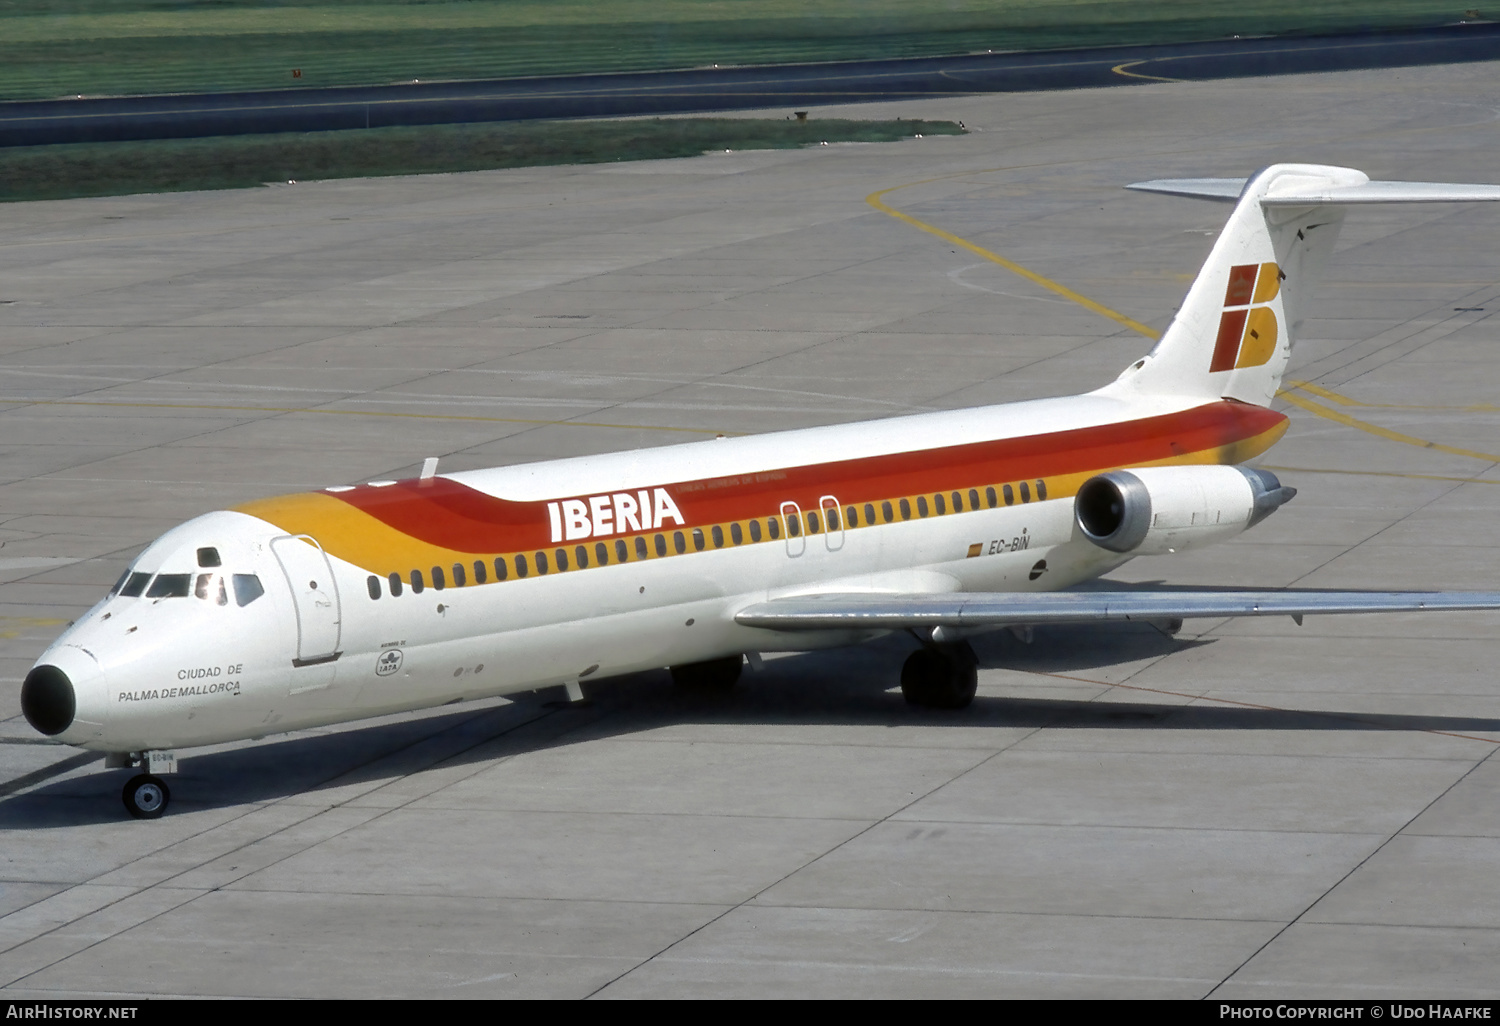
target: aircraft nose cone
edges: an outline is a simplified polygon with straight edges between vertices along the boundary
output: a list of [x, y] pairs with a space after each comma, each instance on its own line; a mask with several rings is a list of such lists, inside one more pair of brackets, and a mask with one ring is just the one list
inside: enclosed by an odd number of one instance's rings
[[21, 698], [22, 710], [27, 721], [40, 732], [49, 736], [60, 734], [72, 724], [76, 711], [76, 694], [72, 683], [67, 674], [57, 667], [40, 663], [29, 672], [23, 684]]

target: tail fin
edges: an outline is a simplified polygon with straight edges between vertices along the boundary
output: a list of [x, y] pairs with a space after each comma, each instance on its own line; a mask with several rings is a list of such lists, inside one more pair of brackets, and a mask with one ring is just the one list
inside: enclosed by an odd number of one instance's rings
[[1235, 208], [1178, 313], [1149, 355], [1125, 371], [1112, 387], [1143, 392], [1231, 398], [1261, 405], [1269, 404], [1281, 382], [1306, 303], [1334, 247], [1347, 206], [1367, 203], [1500, 200], [1500, 186], [1429, 183], [1374, 182], [1355, 169], [1319, 165], [1277, 164], [1247, 179], [1193, 179], [1148, 181], [1127, 187], [1137, 190], [1236, 202]]

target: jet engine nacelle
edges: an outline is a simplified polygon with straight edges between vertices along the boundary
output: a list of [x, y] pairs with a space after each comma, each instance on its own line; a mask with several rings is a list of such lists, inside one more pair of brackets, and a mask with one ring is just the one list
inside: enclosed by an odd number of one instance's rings
[[1296, 494], [1296, 489], [1282, 486], [1276, 476], [1266, 471], [1235, 466], [1199, 465], [1109, 471], [1091, 478], [1080, 487], [1075, 500], [1075, 520], [1085, 537], [1102, 548], [1132, 555], [1147, 555], [1178, 551], [1231, 537], [1255, 525]]

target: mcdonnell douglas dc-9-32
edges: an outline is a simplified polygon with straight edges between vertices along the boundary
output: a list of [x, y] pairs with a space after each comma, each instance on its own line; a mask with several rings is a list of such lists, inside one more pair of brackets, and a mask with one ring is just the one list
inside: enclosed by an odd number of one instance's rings
[[1374, 181], [1352, 168], [1278, 163], [1246, 179], [1155, 180], [1130, 188], [1236, 204], [1174, 320], [1149, 354], [1088, 394], [449, 474], [427, 459], [420, 476], [276, 497], [196, 517], [149, 544], [104, 598], [46, 649], [22, 685], [22, 710], [35, 729], [66, 744], [105, 753], [107, 768], [142, 768], [123, 787], [126, 810], [143, 819], [162, 815], [178, 749], [561, 685], [576, 699], [583, 681], [666, 667], [683, 687], [728, 688], [759, 653], [849, 645], [890, 631], [911, 631], [921, 644], [901, 668], [901, 691], [912, 705], [961, 709], [975, 696], [977, 663], [967, 637], [995, 628], [1132, 619], [1177, 627], [1184, 618], [1500, 608], [1500, 593], [1163, 591], [1065, 591], [1141, 555], [1180, 551], [1240, 535], [1294, 496], [1272, 473], [1244, 466], [1281, 439], [1289, 421], [1270, 407], [1291, 354], [1292, 335], [1349, 207], [1370, 203], [1500, 200], [1500, 186]]

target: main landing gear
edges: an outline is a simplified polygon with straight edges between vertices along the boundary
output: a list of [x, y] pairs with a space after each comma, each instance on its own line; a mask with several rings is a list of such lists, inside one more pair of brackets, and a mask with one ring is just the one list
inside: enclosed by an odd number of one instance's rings
[[725, 692], [732, 689], [741, 675], [744, 657], [737, 653], [733, 656], [703, 662], [677, 665], [669, 668], [674, 684], [685, 690], [702, 693]]
[[909, 656], [901, 670], [901, 687], [906, 703], [916, 706], [940, 709], [963, 709], [971, 703], [977, 691], [977, 658], [967, 641], [953, 644], [926, 645]]
[[165, 782], [158, 777], [148, 774], [138, 774], [130, 779], [125, 785], [122, 794], [122, 799], [127, 810], [132, 817], [140, 819], [153, 819], [161, 817], [170, 800], [170, 791]]

